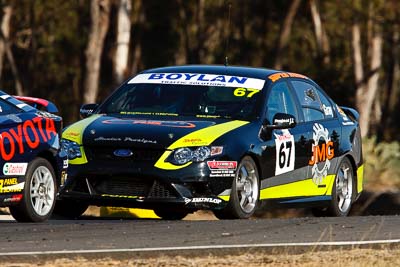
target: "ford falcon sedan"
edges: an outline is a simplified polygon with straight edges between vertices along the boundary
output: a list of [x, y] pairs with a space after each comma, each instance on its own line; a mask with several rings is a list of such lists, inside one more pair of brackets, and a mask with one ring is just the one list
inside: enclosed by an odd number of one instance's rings
[[144, 71], [126, 81], [101, 104], [87, 104], [81, 107], [81, 116], [86, 117], [63, 130], [62, 145], [68, 153], [69, 161], [68, 177], [59, 194], [55, 212], [66, 217], [79, 217], [91, 205], [152, 209], [162, 219], [181, 219], [189, 213], [202, 209], [212, 210], [219, 219], [248, 218], [252, 216], [261, 202], [280, 205], [313, 207], [314, 213], [319, 215], [346, 216], [363, 188], [363, 163], [358, 111], [345, 107], [339, 107], [312, 79], [300, 74], [268, 69], [244, 67], [200, 65], [189, 65], [151, 69]]

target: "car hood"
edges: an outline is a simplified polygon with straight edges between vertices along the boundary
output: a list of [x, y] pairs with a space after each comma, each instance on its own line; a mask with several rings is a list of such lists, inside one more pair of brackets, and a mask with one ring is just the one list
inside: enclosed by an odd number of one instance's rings
[[208, 145], [217, 138], [230, 131], [248, 123], [245, 121], [215, 120], [217, 121], [203, 120], [178, 120], [151, 118], [125, 117], [99, 115], [94, 115], [72, 125], [63, 131], [63, 138], [71, 140], [83, 145], [94, 146], [118, 146], [168, 148], [173, 149], [179, 146], [197, 146]]

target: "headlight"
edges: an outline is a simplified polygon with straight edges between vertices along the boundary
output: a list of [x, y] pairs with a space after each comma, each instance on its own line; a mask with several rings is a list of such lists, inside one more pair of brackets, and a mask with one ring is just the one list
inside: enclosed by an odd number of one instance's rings
[[[192, 149], [187, 147], [181, 148], [178, 149], [173, 152], [173, 157], [171, 161], [176, 164], [181, 165], [186, 164], [186, 163], [191, 161], [195, 162], [199, 162], [203, 161], [211, 156], [211, 150], [209, 147], [203, 146], [204, 147], [192, 148]], [[221, 152], [222, 154], [222, 149]]]
[[81, 152], [80, 147], [76, 142], [65, 139], [61, 139], [61, 147], [67, 154], [69, 159], [71, 160], [82, 156]]
[[192, 160], [192, 155], [193, 151], [188, 148], [180, 148], [176, 150], [174, 154], [174, 158], [175, 162], [179, 164], [180, 165], [184, 164]]

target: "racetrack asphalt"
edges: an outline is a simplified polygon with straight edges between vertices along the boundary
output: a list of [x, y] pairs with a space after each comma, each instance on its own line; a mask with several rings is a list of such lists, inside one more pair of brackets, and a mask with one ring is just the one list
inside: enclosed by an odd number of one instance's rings
[[339, 218], [329, 217], [317, 218], [313, 217], [282, 219], [217, 220], [179, 221], [166, 221], [154, 219], [126, 219], [87, 217], [79, 220], [50, 220], [44, 223], [18, 223], [5, 215], [1, 215], [0, 226], [4, 235], [0, 241], [0, 256], [55, 253], [98, 252], [107, 252], [140, 251], [214, 248], [275, 246], [288, 246], [295, 244], [328, 244], [342, 243], [355, 244], [369, 241], [381, 243], [389, 242], [400, 243], [400, 216], [359, 216]]

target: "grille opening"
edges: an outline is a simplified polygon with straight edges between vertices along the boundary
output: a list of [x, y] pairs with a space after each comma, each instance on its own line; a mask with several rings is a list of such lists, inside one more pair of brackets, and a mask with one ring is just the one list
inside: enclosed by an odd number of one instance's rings
[[155, 180], [148, 196], [150, 198], [175, 198], [176, 196], [169, 188], [160, 183], [156, 180]]
[[108, 177], [100, 179], [93, 180], [91, 179], [90, 181], [97, 194], [103, 194], [122, 195], [129, 196], [146, 197], [154, 181], [150, 180], [127, 177]]

